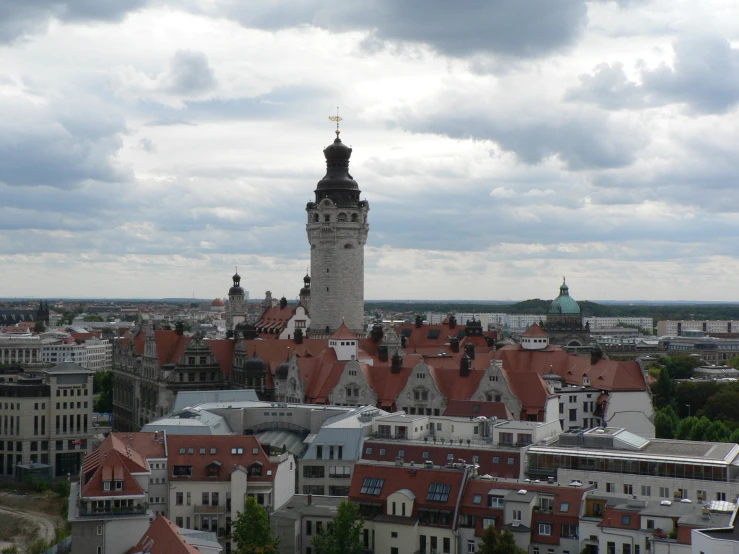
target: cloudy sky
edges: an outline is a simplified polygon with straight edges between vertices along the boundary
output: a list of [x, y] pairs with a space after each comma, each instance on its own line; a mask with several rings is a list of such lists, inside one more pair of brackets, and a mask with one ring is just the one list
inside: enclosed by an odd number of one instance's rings
[[0, 258], [4, 296], [213, 297], [226, 295], [235, 264], [253, 298], [266, 291], [295, 298], [309, 259], [304, 208], [325, 168], [321, 150], [334, 138], [328, 115], [341, 108], [344, 141], [354, 148], [351, 170], [370, 205], [370, 236], [366, 250], [366, 299], [519, 299], [554, 296], [564, 274], [576, 299], [673, 299], [738, 301], [739, 249], [739, 4], [734, 0], [515, 0], [343, 0], [65, 0], [0, 0]]

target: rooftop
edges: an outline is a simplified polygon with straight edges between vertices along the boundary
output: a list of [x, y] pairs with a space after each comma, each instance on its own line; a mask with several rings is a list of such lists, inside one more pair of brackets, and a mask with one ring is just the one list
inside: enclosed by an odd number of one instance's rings
[[273, 513], [271, 517], [280, 517], [292, 519], [299, 519], [305, 516], [332, 518], [336, 516], [338, 507], [341, 501], [346, 500], [346, 497], [335, 496], [309, 495], [296, 494], [278, 510]]

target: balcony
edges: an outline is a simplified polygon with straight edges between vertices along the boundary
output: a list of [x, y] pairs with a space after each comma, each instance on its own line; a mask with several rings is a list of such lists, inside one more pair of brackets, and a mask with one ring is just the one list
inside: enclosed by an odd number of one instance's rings
[[87, 502], [78, 502], [78, 516], [83, 517], [88, 516], [92, 517], [101, 516], [119, 516], [142, 515], [146, 515], [149, 510], [148, 504], [139, 505], [128, 507], [110, 507], [104, 508], [99, 507], [95, 508], [88, 508]]
[[194, 513], [197, 514], [220, 515], [226, 514], [226, 509], [225, 505], [219, 505], [215, 506], [209, 505], [199, 505], [195, 504], [194, 507]]

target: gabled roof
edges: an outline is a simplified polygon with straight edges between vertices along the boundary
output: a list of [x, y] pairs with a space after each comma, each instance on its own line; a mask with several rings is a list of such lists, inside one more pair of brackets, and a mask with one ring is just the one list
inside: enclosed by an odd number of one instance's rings
[[356, 340], [359, 338], [342, 322], [341, 326], [332, 334], [330, 338], [336, 340]]
[[165, 517], [160, 514], [151, 524], [139, 541], [132, 550], [132, 554], [200, 554], [200, 551], [193, 546], [187, 543], [183, 537], [179, 532], [179, 528]]
[[[168, 456], [168, 472], [170, 476], [170, 481], [184, 480], [193, 481], [230, 481], [232, 470], [237, 467], [248, 468], [255, 463], [260, 464], [262, 468], [262, 476], [249, 476], [250, 481], [269, 482], [274, 480], [274, 471], [276, 467], [271, 464], [269, 458], [254, 435], [167, 435]], [[192, 466], [192, 472], [190, 477], [179, 477], [173, 476], [173, 466]], [[208, 477], [206, 467], [215, 461], [221, 464], [220, 474], [216, 477]], [[268, 470], [272, 470], [272, 475], [267, 475]], [[210, 452], [215, 448], [215, 453]]]
[[[148, 463], [142, 454], [133, 449], [132, 445], [123, 441], [115, 434], [110, 434], [96, 450], [84, 458], [82, 470], [82, 497], [90, 497], [143, 496], [144, 492], [131, 473], [149, 473]], [[122, 489], [117, 490], [114, 481], [123, 481]], [[110, 490], [104, 490], [103, 481], [110, 481]], [[153, 432], [145, 434], [153, 437]]]
[[533, 323], [528, 329], [522, 336], [525, 337], [546, 337], [550, 336], [536, 323]]
[[[487, 496], [490, 490], [495, 489], [507, 491], [514, 491], [525, 490], [530, 493], [546, 494], [554, 496], [552, 516], [569, 516], [576, 520], [579, 519], [580, 510], [584, 495], [589, 488], [563, 487], [552, 485], [529, 483], [523, 483], [519, 481], [496, 481], [479, 477], [468, 481], [463, 494], [460, 506], [460, 513], [468, 513], [472, 510], [480, 509], [489, 510], [487, 506]], [[475, 495], [483, 495], [480, 503], [474, 504]]]
[[[278, 336], [288, 323], [295, 313], [295, 306], [286, 305], [284, 308], [279, 305], [273, 306], [265, 309], [255, 326], [260, 334], [267, 332], [273, 336]], [[270, 329], [274, 333], [269, 333]]]

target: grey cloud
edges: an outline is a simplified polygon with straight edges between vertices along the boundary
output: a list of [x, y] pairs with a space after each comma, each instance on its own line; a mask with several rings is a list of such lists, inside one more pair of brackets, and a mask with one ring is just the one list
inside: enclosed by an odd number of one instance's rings
[[72, 0], [60, 1], [38, 0], [0, 0], [0, 42], [7, 42], [34, 33], [45, 30], [49, 22], [53, 19], [68, 21], [92, 20], [113, 21], [119, 20], [127, 14], [144, 6], [150, 0]]
[[445, 0], [378, 0], [372, 1], [348, 0], [338, 3], [325, 0], [310, 0], [299, 3], [255, 1], [246, 3], [236, 0], [225, 1], [226, 11], [246, 25], [270, 29], [276, 29], [308, 24], [334, 31], [361, 30], [370, 31], [377, 40], [424, 43], [445, 54], [461, 56], [484, 52], [520, 57], [536, 57], [570, 46], [579, 35], [587, 21], [587, 6], [583, 0], [560, 0], [554, 4], [547, 0], [519, 0], [514, 2], [507, 0], [459, 0], [452, 2]]
[[673, 43], [675, 55], [674, 68], [663, 64], [653, 70], [642, 69], [640, 73], [641, 84], [628, 80], [620, 64], [599, 64], [591, 75], [581, 75], [579, 86], [569, 90], [565, 95], [566, 100], [592, 103], [608, 109], [638, 108], [682, 102], [698, 113], [724, 113], [739, 102], [739, 49], [732, 48], [727, 39], [706, 35], [694, 35], [681, 38]]
[[204, 92], [214, 87], [216, 83], [216, 81], [213, 71], [208, 62], [207, 56], [203, 53], [186, 50], [178, 50], [173, 57], [171, 63], [168, 77], [170, 91], [180, 94], [188, 94]]

